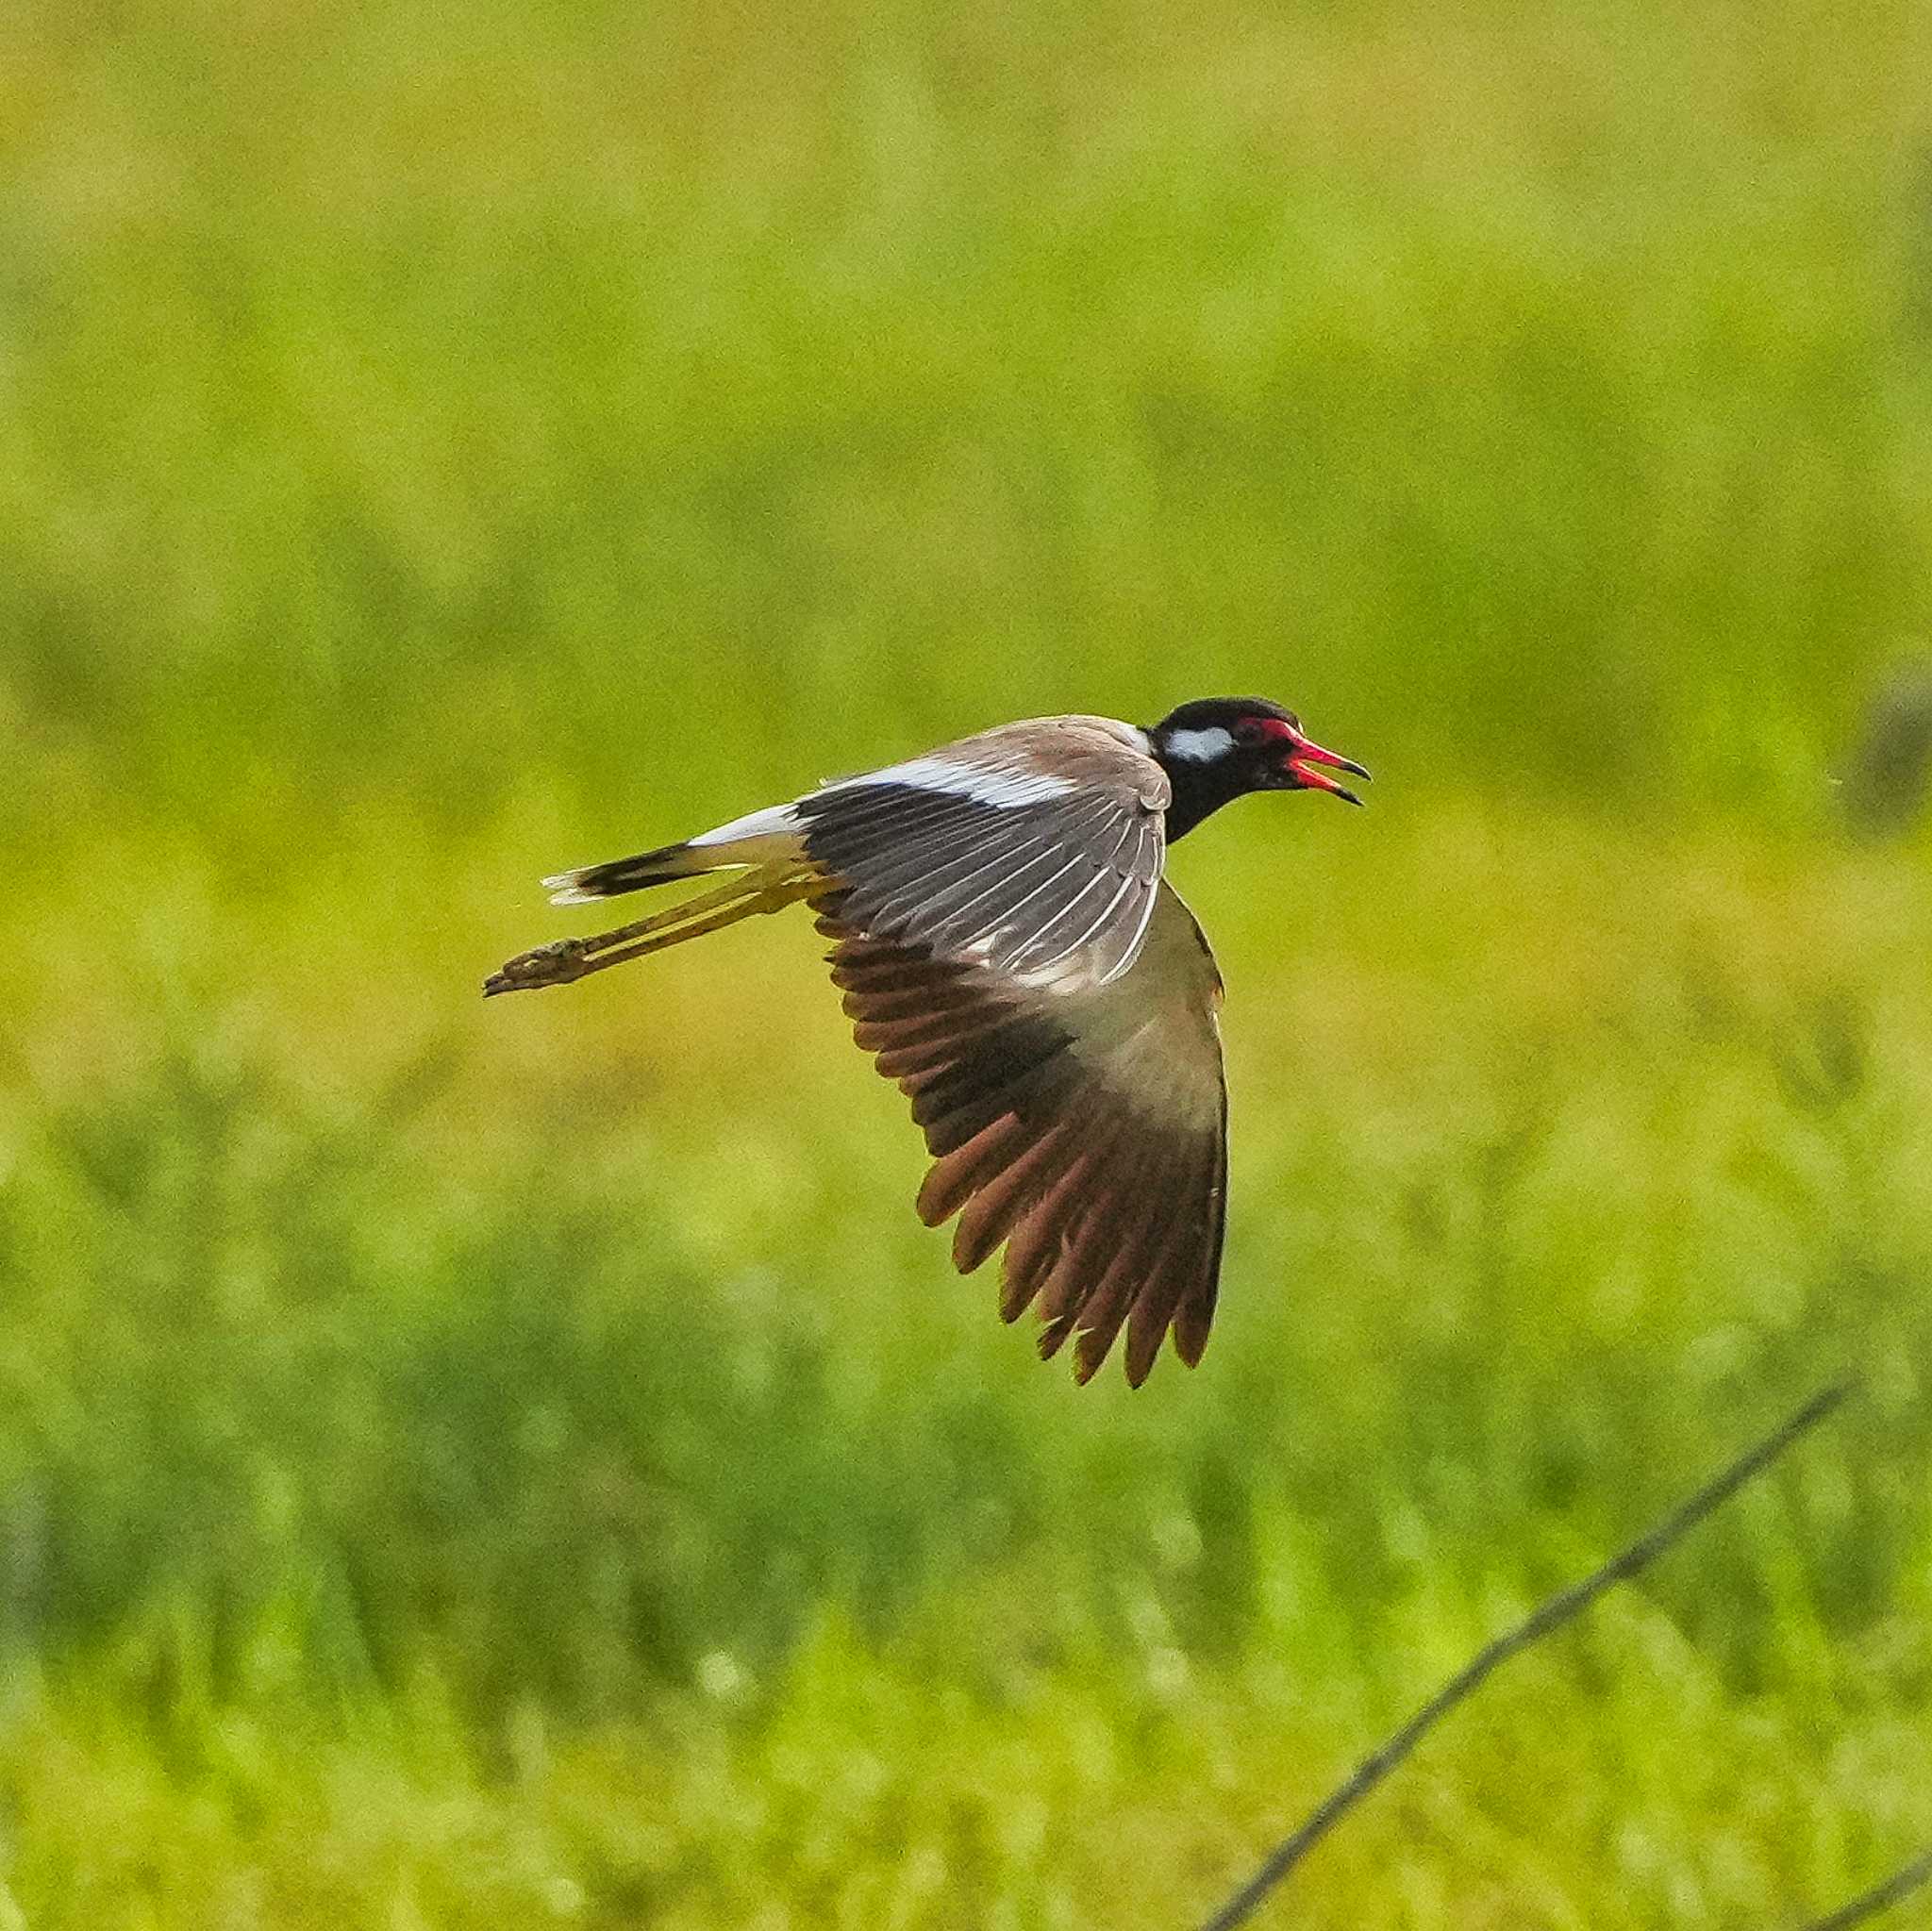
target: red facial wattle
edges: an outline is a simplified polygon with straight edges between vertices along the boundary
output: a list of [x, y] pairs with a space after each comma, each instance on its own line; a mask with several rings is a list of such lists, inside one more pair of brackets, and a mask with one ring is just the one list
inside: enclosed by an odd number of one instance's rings
[[1291, 746], [1282, 766], [1300, 787], [1325, 791], [1357, 807], [1363, 801], [1329, 774], [1337, 771], [1366, 779], [1371, 775], [1365, 767], [1316, 743], [1294, 726], [1283, 725], [1278, 728]]

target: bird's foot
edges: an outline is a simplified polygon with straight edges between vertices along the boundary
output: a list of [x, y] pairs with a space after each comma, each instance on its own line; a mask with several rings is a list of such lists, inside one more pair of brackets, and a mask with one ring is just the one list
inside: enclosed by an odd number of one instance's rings
[[590, 970], [591, 942], [579, 938], [565, 938], [518, 955], [487, 978], [482, 989], [485, 996], [519, 990], [526, 990], [573, 982]]

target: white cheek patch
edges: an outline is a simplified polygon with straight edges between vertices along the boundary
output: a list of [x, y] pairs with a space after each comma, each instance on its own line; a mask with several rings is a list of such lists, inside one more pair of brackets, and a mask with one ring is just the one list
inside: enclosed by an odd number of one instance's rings
[[1073, 781], [1046, 774], [958, 764], [936, 757], [916, 758], [823, 788], [826, 792], [881, 785], [898, 785], [959, 796], [997, 807], [1021, 807], [1047, 802], [1067, 795], [1078, 788]]
[[1164, 749], [1169, 757], [1206, 763], [1216, 759], [1232, 751], [1235, 740], [1226, 728], [1216, 726], [1204, 729], [1182, 729], [1169, 733], [1164, 740]]

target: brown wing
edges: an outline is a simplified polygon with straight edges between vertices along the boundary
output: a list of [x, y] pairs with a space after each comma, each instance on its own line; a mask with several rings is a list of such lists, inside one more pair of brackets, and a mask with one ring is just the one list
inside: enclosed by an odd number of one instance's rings
[[1075, 716], [1027, 721], [959, 741], [915, 759], [825, 787], [786, 808], [809, 863], [838, 886], [844, 925], [1021, 978], [1059, 981], [1074, 962], [1103, 980], [1125, 969], [1141, 942], [1162, 865], [1169, 782], [1137, 731], [1109, 720]]
[[1128, 1381], [1141, 1383], [1171, 1326], [1176, 1353], [1191, 1366], [1204, 1352], [1214, 1307], [1225, 1207], [1225, 1102], [1217, 1019], [1222, 985], [1205, 939], [1188, 908], [1167, 885], [1157, 882], [1143, 941], [1130, 967], [1108, 979], [1092, 970], [1091, 955], [1074, 956], [1054, 977], [1018, 981], [975, 959], [945, 956], [924, 943], [857, 928], [844, 903], [829, 906], [819, 927], [838, 941], [829, 958], [858, 1041], [908, 1095], [935, 1160], [918, 1197], [921, 1218], [934, 1226], [958, 1213], [954, 1257], [969, 1273], [1006, 1242], [1001, 1314], [1009, 1321], [1038, 1303], [1042, 1354], [1050, 1357], [1074, 1334], [1077, 1379], [1093, 1374], [1124, 1324]]

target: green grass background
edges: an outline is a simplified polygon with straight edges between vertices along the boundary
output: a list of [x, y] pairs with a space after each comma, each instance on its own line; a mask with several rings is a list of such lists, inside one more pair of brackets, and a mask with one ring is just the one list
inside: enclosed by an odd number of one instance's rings
[[[1830, 783], [1874, 684], [1923, 632], [1932, 507], [1932, 269], [1923, 6], [1160, 1], [1002, 8], [27, 0], [0, 20], [0, 1926], [77, 1930], [1182, 1926], [1488, 1633], [1637, 1529], [1804, 1390], [1857, 1364], [1868, 1396], [1657, 1573], [1501, 1679], [1311, 1862], [1270, 1921], [1341, 1928], [1777, 1926], [1840, 1901], [1931, 1835], [1932, 904], [1924, 845], [1851, 840]], [[481, 974], [568, 924], [532, 882], [1010, 715], [1069, 707], [1149, 719], [1188, 695], [1251, 689], [1282, 697], [1379, 775], [1372, 810], [1255, 799], [1201, 833], [1174, 868], [1222, 953], [1236, 1141], [1223, 1318], [1203, 1369], [1074, 1390], [912, 1219], [917, 1139], [848, 1041], [803, 919], [761, 924], [570, 991], [482, 1006]]]

